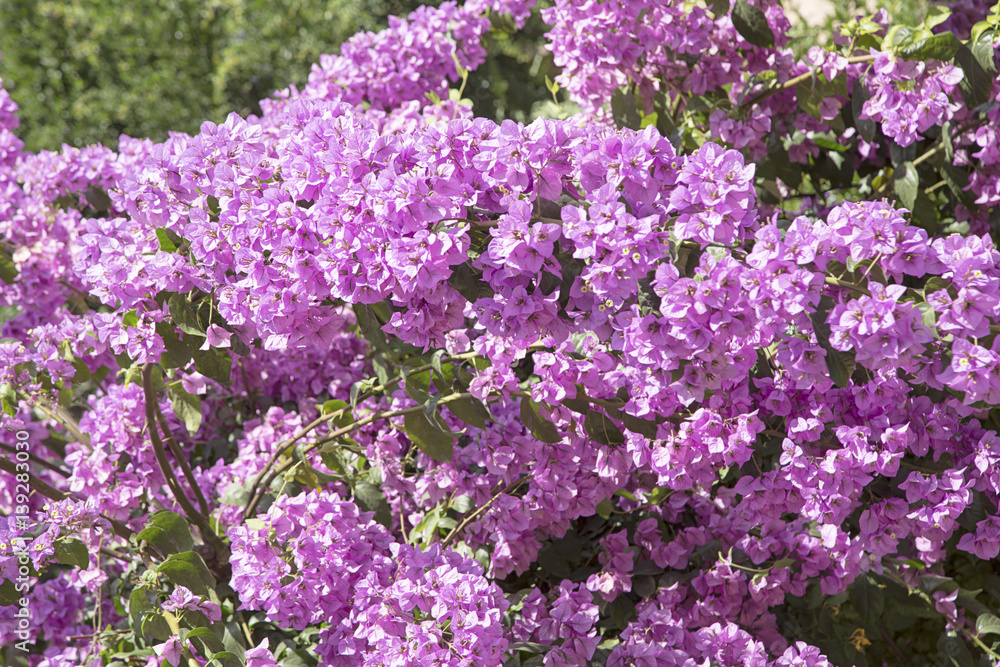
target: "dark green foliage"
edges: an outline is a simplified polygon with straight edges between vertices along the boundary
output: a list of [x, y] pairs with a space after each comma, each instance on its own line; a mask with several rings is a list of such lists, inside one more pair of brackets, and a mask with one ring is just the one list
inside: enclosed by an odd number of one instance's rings
[[107, 0], [81, 0], [74, 3], [31, 0], [6, 0], [0, 4], [0, 78], [21, 108], [22, 128], [18, 131], [28, 150], [57, 149], [63, 142], [78, 146], [99, 142], [115, 148], [120, 134], [163, 140], [169, 130], [196, 132], [204, 120], [222, 121], [231, 110], [244, 114], [259, 112], [258, 100], [291, 83], [304, 84], [311, 64], [323, 53], [335, 52], [340, 42], [360, 30], [379, 29], [390, 12], [407, 12], [420, 3], [365, 0], [150, 0], [140, 3], [120, 3]]

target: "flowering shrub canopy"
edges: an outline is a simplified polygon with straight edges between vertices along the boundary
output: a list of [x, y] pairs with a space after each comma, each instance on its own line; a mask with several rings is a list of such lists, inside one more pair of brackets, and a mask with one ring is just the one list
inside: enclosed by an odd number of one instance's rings
[[236, 116], [160, 143], [123, 137], [116, 152], [101, 146], [31, 154], [20, 150], [15, 106], [0, 96], [0, 280], [3, 485], [0, 489], [0, 639], [41, 665], [648, 666], [996, 665], [1000, 659], [1000, 255], [993, 242], [1000, 199], [1000, 81], [996, 66], [1000, 8], [934, 7], [919, 26], [892, 25], [884, 11], [840, 25], [831, 44], [795, 59], [777, 2], [554, 1], [540, 10], [560, 74], [551, 91], [567, 91], [579, 114], [522, 125], [476, 118], [461, 98], [461, 83], [484, 58], [482, 41], [495, 24], [522, 25], [534, 7], [528, 0], [472, 0], [419, 10], [377, 34], [361, 34], [313, 67], [307, 86], [275, 93], [260, 118]]

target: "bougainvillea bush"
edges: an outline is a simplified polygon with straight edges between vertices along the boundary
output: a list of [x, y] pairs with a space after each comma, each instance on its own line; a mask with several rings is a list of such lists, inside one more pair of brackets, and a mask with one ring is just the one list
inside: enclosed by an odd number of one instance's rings
[[[379, 33], [361, 33], [313, 67], [308, 84], [264, 100], [262, 116], [204, 124], [199, 134], [30, 154], [20, 149], [15, 106], [0, 92], [0, 400], [0, 508], [0, 639], [8, 665], [487, 666], [995, 666], [1000, 659], [1000, 256], [990, 235], [1000, 230], [1000, 81], [996, 65], [1000, 10], [974, 2], [929, 10], [921, 25], [896, 25], [884, 11], [840, 24], [826, 45], [792, 46], [783, 9], [771, 0], [697, 2], [471, 0], [418, 10]], [[515, 31], [534, 11], [549, 25], [548, 46], [559, 69], [548, 114], [527, 126], [476, 118], [461, 91], [492, 30]]]

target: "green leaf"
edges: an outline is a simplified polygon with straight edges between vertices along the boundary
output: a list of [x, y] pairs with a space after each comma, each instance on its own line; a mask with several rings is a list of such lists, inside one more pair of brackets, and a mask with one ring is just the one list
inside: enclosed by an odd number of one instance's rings
[[584, 422], [584, 427], [589, 436], [595, 441], [603, 445], [622, 445], [625, 441], [624, 436], [620, 429], [614, 423], [603, 411], [595, 409], [586, 415]]
[[293, 447], [292, 454], [292, 459], [296, 462], [300, 464], [286, 474], [286, 480], [290, 474], [292, 478], [309, 487], [319, 489], [325, 484], [340, 481], [340, 475], [323, 472], [313, 467], [309, 462], [308, 457], [304, 451], [304, 445], [301, 443]]
[[18, 308], [14, 306], [6, 306], [4, 307], [0, 307], [0, 327], [9, 320], [14, 318], [21, 314], [22, 311]]
[[374, 521], [390, 529], [392, 522], [391, 509], [381, 489], [377, 486], [368, 481], [362, 480], [355, 484], [354, 490], [356, 503], [363, 511], [370, 511], [374, 513]]
[[619, 129], [624, 128], [639, 130], [641, 125], [641, 118], [636, 101], [635, 97], [627, 86], [621, 86], [612, 93], [611, 102], [612, 117], [616, 125]]
[[122, 317], [122, 322], [123, 326], [127, 328], [131, 327], [135, 327], [139, 324], [139, 319], [134, 308], [125, 312]]
[[155, 330], [164, 342], [165, 350], [161, 355], [160, 363], [163, 367], [168, 369], [185, 367], [190, 361], [193, 354], [204, 341], [200, 338], [185, 334], [183, 340], [177, 333], [176, 329], [167, 320], [156, 323]]
[[4, 251], [0, 251], [0, 280], [7, 284], [13, 284], [19, 276], [19, 271], [11, 256]]
[[2, 411], [10, 416], [14, 416], [17, 412], [19, 402], [17, 398], [16, 393], [12, 386], [8, 383], [2, 383], [0, 386], [0, 401], [2, 401]]
[[[951, 281], [939, 276], [932, 276], [926, 280], [923, 290], [925, 295], [929, 296], [935, 292], [945, 290], [951, 294], [954, 290], [954, 286]], [[952, 296], [957, 297], [957, 291]]]
[[212, 629], [202, 626], [190, 630], [185, 633], [182, 629], [183, 639], [196, 639], [200, 640], [206, 649], [206, 655], [226, 650], [222, 642]]
[[435, 414], [430, 419], [423, 411], [407, 414], [404, 418], [404, 429], [410, 439], [417, 448], [435, 460], [444, 463], [450, 462], [453, 454], [454, 435], [446, 429], [439, 417]]
[[443, 405], [462, 422], [481, 430], [485, 428], [487, 420], [492, 420], [488, 410], [480, 400], [473, 397], [469, 397], [449, 402]]
[[392, 394], [398, 386], [398, 382], [389, 383], [395, 372], [395, 366], [393, 362], [384, 351], [378, 351], [373, 354], [371, 359], [378, 383], [386, 387], [385, 394]]
[[658, 425], [656, 421], [635, 416], [620, 410], [615, 416], [622, 421], [624, 427], [631, 432], [646, 436], [648, 438], [656, 438], [658, 434]]
[[893, 174], [893, 184], [894, 190], [899, 197], [900, 203], [906, 208], [912, 211], [915, 204], [919, 190], [919, 177], [916, 169], [911, 161], [906, 161], [897, 168]]
[[408, 373], [405, 375], [404, 388], [407, 396], [416, 402], [422, 404], [426, 403], [431, 397], [430, 389], [431, 379], [431, 373], [429, 370], [416, 373]]
[[136, 634], [145, 638], [153, 643], [165, 641], [172, 635], [172, 631], [159, 610], [149, 600], [144, 587], [136, 587], [129, 596], [129, 615], [131, 619], [131, 625]]
[[581, 385], [577, 385], [575, 398], [567, 398], [562, 401], [562, 405], [579, 414], [584, 415], [588, 414], [592, 409], [592, 405], [587, 399], [585, 390]]
[[219, 499], [219, 503], [229, 506], [242, 507], [246, 506], [249, 496], [247, 489], [241, 483], [233, 482], [226, 489]]
[[123, 383], [126, 388], [131, 384], [136, 384], [141, 386], [142, 380], [142, 367], [138, 364], [132, 363], [126, 368], [124, 365], [125, 371], [124, 381]]
[[992, 614], [980, 614], [976, 620], [976, 631], [977, 635], [982, 636], [992, 634], [1000, 635], [1000, 618]]
[[543, 654], [550, 650], [551, 646], [550, 645], [531, 642], [514, 642], [509, 645], [508, 649], [511, 651], [521, 651], [533, 654]]
[[919, 191], [911, 212], [911, 221], [931, 234], [935, 234], [937, 230], [939, 221], [939, 209], [925, 192]]
[[205, 328], [201, 324], [187, 297], [184, 295], [173, 293], [167, 298], [167, 304], [172, 323], [179, 329], [186, 334], [201, 336], [205, 336]]
[[997, 71], [994, 58], [995, 53], [994, 44], [994, 34], [991, 33], [980, 36], [971, 43], [970, 49], [976, 62], [989, 74], [995, 74]]
[[636, 603], [628, 597], [624, 595], [619, 595], [616, 599], [609, 604], [606, 613], [613, 627], [623, 630], [627, 627], [630, 622], [636, 618]]
[[827, 350], [826, 362], [831, 379], [836, 387], [845, 388], [850, 385], [850, 379], [855, 366], [854, 353], [837, 350], [831, 348]]
[[860, 16], [837, 26], [837, 32], [847, 37], [870, 35], [880, 32], [884, 28], [873, 21], [871, 17], [865, 16]]
[[377, 350], [383, 350], [387, 348], [387, 341], [385, 333], [382, 330], [383, 322], [377, 317], [374, 306], [370, 304], [355, 304], [353, 308], [358, 324], [359, 330], [363, 337]]
[[866, 575], [861, 575], [848, 589], [850, 600], [862, 618], [871, 623], [876, 623], [884, 611], [885, 601], [884, 593], [872, 579]]
[[216, 663], [222, 667], [242, 667], [243, 663], [236, 654], [230, 651], [220, 651], [214, 654], [213, 655], [205, 667], [210, 667]]
[[715, 17], [717, 18], [729, 12], [730, 8], [730, 0], [710, 0], [709, 7]]
[[109, 211], [113, 204], [106, 190], [92, 185], [84, 194], [84, 196], [89, 205], [98, 211], [103, 212]]
[[204, 351], [197, 349], [192, 352], [195, 362], [195, 369], [201, 374], [226, 386], [231, 385], [232, 365], [232, 358], [227, 350], [219, 348], [212, 348]]
[[350, 395], [350, 401], [352, 408], [356, 408], [359, 401], [364, 393], [371, 390], [375, 387], [375, 381], [370, 378], [363, 381], [359, 381], [352, 384]]
[[770, 48], [774, 46], [775, 42], [774, 34], [767, 21], [766, 16], [762, 10], [750, 4], [744, 0], [737, 0], [732, 12], [732, 19], [734, 26], [741, 36], [749, 43], [762, 48]]
[[987, 31], [992, 31], [994, 27], [989, 20], [984, 21], [980, 21], [974, 24], [971, 31], [970, 38], [972, 42], [978, 42]]
[[561, 442], [562, 437], [553, 423], [539, 414], [539, 405], [535, 403], [528, 397], [522, 397], [520, 407], [520, 414], [521, 420], [535, 438], [543, 442], [552, 444]]
[[848, 150], [848, 147], [840, 144], [826, 136], [820, 135], [812, 136], [812, 141], [819, 147], [825, 150], [837, 152], [844, 152]]
[[[929, 303], [923, 302], [915, 305], [921, 314], [921, 320], [924, 325], [931, 329], [934, 334], [937, 335], [935, 328], [936, 324], [936, 312], [932, 306]], [[921, 564], [920, 561], [914, 561]]]
[[450, 285], [471, 303], [475, 303], [479, 298], [491, 298], [494, 293], [491, 287], [483, 280], [481, 272], [474, 269], [468, 261], [460, 265], [452, 266], [452, 275], [447, 279]]
[[234, 622], [230, 621], [225, 623], [222, 627], [222, 640], [226, 650], [233, 653], [241, 660], [245, 660], [245, 650], [248, 648], [244, 634]]
[[10, 606], [18, 603], [22, 595], [17, 590], [14, 582], [7, 580], [3, 580], [0, 584], [0, 606]]
[[475, 506], [475, 504], [471, 497], [465, 495], [461, 495], [453, 498], [449, 505], [449, 508], [454, 510], [460, 514], [465, 514], [472, 510]]
[[929, 7], [926, 12], [923, 21], [924, 28], [930, 30], [947, 20], [952, 12], [950, 8], [940, 5]]
[[897, 52], [903, 57], [910, 60], [929, 60], [933, 59], [947, 61], [954, 57], [961, 44], [951, 32], [946, 32], [935, 35], [928, 36], [921, 32], [917, 32], [910, 35], [898, 45]]
[[163, 252], [173, 253], [177, 251], [178, 245], [170, 236], [177, 236], [165, 228], [156, 228], [156, 234], [160, 248]]
[[888, 51], [900, 44], [915, 31], [909, 27], [902, 25], [893, 25], [888, 31], [882, 41], [882, 47], [878, 50]]
[[[323, 416], [327, 416], [349, 407], [349, 404], [345, 401], [337, 399], [332, 399], [323, 403], [321, 413]], [[355, 421], [351, 410], [345, 410], [342, 415], [333, 419], [333, 423], [339, 428], [342, 428], [351, 424]]]
[[76, 538], [59, 538], [54, 542], [55, 558], [61, 564], [75, 566], [86, 569], [90, 565], [89, 553], [87, 548], [82, 541]]
[[967, 45], [960, 45], [955, 55], [955, 63], [963, 70], [963, 77], [959, 84], [959, 90], [966, 104], [970, 109], [974, 109], [990, 101], [992, 81], [991, 73], [995, 70], [993, 59], [993, 47], [988, 32], [986, 39], [981, 38], [971, 46]]
[[265, 529], [268, 525], [264, 523], [264, 521], [258, 518], [251, 518], [244, 521], [244, 525], [250, 530], [259, 531]]
[[945, 665], [952, 665], [955, 667], [975, 667], [975, 661], [964, 641], [953, 632], [949, 632], [940, 637], [937, 644], [941, 663]]
[[585, 266], [581, 260], [573, 257], [568, 253], [563, 253], [559, 258], [562, 279], [560, 285], [560, 294], [559, 299], [560, 313], [565, 315], [565, 310], [569, 303], [572, 287], [577, 278], [581, 275]]
[[159, 553], [165, 556], [175, 553], [190, 551], [194, 546], [194, 540], [187, 521], [175, 513], [168, 510], [162, 510], [155, 513], [144, 529], [138, 533], [136, 537], [139, 542], [143, 540], [154, 546]]
[[822, 103], [827, 99], [837, 95], [846, 96], [846, 75], [840, 74], [831, 81], [827, 80], [825, 76], [821, 74], [799, 83], [796, 87], [796, 98], [798, 107], [805, 113], [816, 119], [821, 120], [837, 132], [841, 132], [845, 127], [840, 114], [831, 119], [822, 119]]
[[443, 368], [442, 359], [447, 353], [447, 351], [443, 349], [439, 349], [434, 352], [431, 359], [431, 365], [433, 370], [439, 375], [443, 377], [445, 373]]
[[970, 171], [946, 162], [940, 172], [947, 185], [956, 198], [969, 208], [975, 207], [975, 196], [967, 190], [970, 180]]
[[604, 519], [609, 519], [614, 509], [614, 505], [610, 499], [606, 498], [596, 505], [596, 513]]
[[209, 591], [215, 589], [216, 582], [201, 556], [197, 552], [188, 551], [183, 553], [173, 554], [157, 566], [156, 571], [164, 576], [175, 585], [181, 585], [186, 587], [194, 593], [209, 598]]
[[91, 373], [89, 368], [83, 360], [74, 356], [69, 360], [73, 366], [75, 373], [72, 379], [73, 383], [80, 383], [85, 382], [91, 379]]
[[202, 421], [202, 401], [199, 397], [186, 391], [179, 385], [168, 385], [167, 390], [168, 396], [175, 414], [185, 425], [190, 435], [195, 435], [200, 428]]

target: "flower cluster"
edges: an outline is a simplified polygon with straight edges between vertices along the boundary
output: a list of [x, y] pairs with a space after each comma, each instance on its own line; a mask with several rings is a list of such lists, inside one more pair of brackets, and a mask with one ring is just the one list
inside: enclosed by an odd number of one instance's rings
[[937, 62], [909, 61], [896, 58], [890, 53], [877, 52], [866, 82], [872, 97], [864, 103], [863, 114], [868, 118], [880, 123], [885, 134], [890, 137], [900, 146], [908, 146], [916, 141], [919, 134], [952, 118], [959, 107], [950, 99], [963, 76], [962, 71], [957, 67]]
[[233, 547], [233, 585], [247, 609], [264, 609], [275, 622], [298, 629], [319, 623], [330, 624], [322, 633], [318, 652], [333, 665], [414, 665], [429, 661], [435, 664], [450, 664], [453, 655], [469, 665], [491, 665], [502, 655], [507, 643], [499, 621], [508, 604], [497, 586], [484, 579], [481, 564], [436, 545], [426, 551], [393, 542], [387, 532], [353, 504], [330, 494], [313, 492], [296, 498], [283, 497], [259, 520], [261, 527], [241, 526], [230, 530]]
[[[308, 84], [265, 101], [263, 118], [230, 117], [160, 143], [123, 138], [116, 152], [102, 146], [26, 155], [15, 138], [15, 106], [0, 93], [0, 384], [2, 445], [11, 477], [1, 490], [0, 575], [30, 587], [21, 604], [46, 625], [29, 636], [45, 645], [45, 664], [84, 664], [105, 635], [93, 630], [104, 621], [156, 666], [213, 657], [217, 635], [243, 647], [246, 665], [264, 667], [308, 656], [322, 664], [486, 666], [517, 658], [550, 665], [827, 665], [855, 662], [880, 611], [924, 604], [910, 616], [941, 625], [943, 647], [959, 636], [981, 640], [992, 622], [979, 583], [1000, 551], [1000, 445], [993, 408], [1000, 400], [1000, 254], [988, 234], [950, 232], [989, 219], [984, 207], [1000, 201], [996, 104], [973, 104], [954, 64], [869, 47], [887, 33], [885, 14], [846, 24], [832, 49], [813, 48], [798, 62], [787, 45], [787, 21], [776, 3], [555, 2], [542, 11], [563, 87], [585, 111], [574, 119], [492, 122], [453, 102], [427, 103], [482, 60], [492, 11], [524, 24], [531, 1], [475, 0], [420, 9], [382, 32], [359, 35], [314, 67]], [[15, 614], [0, 614], [0, 639], [20, 639]], [[826, 613], [814, 629], [789, 619]], [[953, 217], [938, 225], [935, 202]], [[876, 191], [874, 201], [841, 198]], [[942, 163], [940, 184], [925, 180]]]

